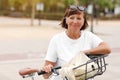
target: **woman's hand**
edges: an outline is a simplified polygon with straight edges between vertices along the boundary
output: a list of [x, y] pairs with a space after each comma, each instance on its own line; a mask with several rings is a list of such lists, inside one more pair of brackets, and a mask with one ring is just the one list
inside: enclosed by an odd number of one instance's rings
[[52, 72], [52, 68], [57, 64], [55, 62], [47, 61], [45, 61], [45, 64], [41, 70], [41, 71], [45, 71], [46, 73], [47, 74], [43, 74], [43, 77], [46, 79], [50, 78], [48, 77], [52, 74], [51, 70]]
[[47, 64], [49, 65], [45, 65], [41, 70], [47, 72], [45, 73], [50, 73], [53, 67], [53, 65], [51, 64]]

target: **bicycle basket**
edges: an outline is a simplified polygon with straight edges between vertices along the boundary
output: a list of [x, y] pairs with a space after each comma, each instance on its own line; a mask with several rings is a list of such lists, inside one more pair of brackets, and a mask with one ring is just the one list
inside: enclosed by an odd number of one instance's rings
[[[107, 65], [105, 62], [105, 55], [92, 55], [94, 56], [87, 55], [91, 58], [89, 58], [83, 54], [80, 54], [75, 57], [75, 58], [77, 61], [77, 65], [78, 63], [78, 62], [81, 63], [80, 60], [86, 60], [84, 62], [86, 63], [79, 65], [78, 64], [77, 67], [75, 62], [74, 64], [71, 62], [69, 67], [67, 64], [67, 66], [65, 65], [66, 66], [62, 68], [60, 72], [62, 75], [62, 77], [65, 77], [69, 80], [86, 80], [90, 78], [92, 78], [98, 75], [100, 75], [104, 73], [106, 69], [106, 65]], [[71, 64], [72, 63], [72, 65]]]
[[[98, 75], [102, 75], [106, 70], [106, 65], [107, 65], [105, 61], [105, 57], [108, 55], [87, 55], [92, 59], [88, 61], [84, 64], [79, 66], [78, 66], [74, 68], [73, 67], [73, 71], [79, 71], [78, 68], [85, 68], [80, 70], [84, 70], [83, 73], [79, 74], [80, 75], [75, 75], [76, 80], [83, 80], [81, 79], [86, 80], [88, 80], [86, 79], [92, 78]], [[97, 65], [98, 66], [95, 65], [96, 63]]]

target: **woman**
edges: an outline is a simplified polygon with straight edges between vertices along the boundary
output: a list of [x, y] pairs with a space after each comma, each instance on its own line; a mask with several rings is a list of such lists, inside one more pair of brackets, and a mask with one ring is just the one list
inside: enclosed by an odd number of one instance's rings
[[[88, 27], [86, 26], [88, 26], [86, 18], [85, 9], [84, 7], [80, 6], [71, 5], [70, 8], [67, 9], [64, 15], [63, 19], [61, 23], [62, 27], [66, 29], [65, 31], [56, 35], [51, 39], [48, 49], [47, 54], [45, 60], [45, 65], [44, 65], [42, 70], [47, 72], [49, 74], [44, 74], [43, 76], [46, 80], [51, 74], [51, 68], [55, 67], [56, 66], [60, 66], [70, 61], [76, 54], [77, 53], [81, 51], [85, 54], [107, 54], [111, 52], [111, 51], [107, 43], [106, 43], [98, 37], [92, 33], [84, 30]], [[51, 80], [62, 80], [58, 75]]]
[[[73, 5], [69, 7], [65, 12], [63, 19], [61, 23], [62, 27], [66, 29], [65, 31], [58, 34], [53, 37], [50, 42], [48, 49], [47, 54], [45, 58], [45, 63], [42, 69], [42, 71], [48, 72], [42, 76], [46, 79], [49, 78], [52, 73], [51, 72], [51, 68], [58, 66], [60, 66], [70, 61], [77, 53], [81, 51], [85, 54], [109, 54], [111, 51], [108, 45], [102, 40], [98, 37], [92, 33], [88, 31], [85, 31], [85, 30], [88, 26], [86, 18], [85, 9], [85, 8], [81, 6], [77, 6]], [[54, 76], [50, 77], [53, 78], [50, 80], [61, 80], [63, 79], [59, 76]], [[36, 69], [34, 70], [33, 68], [33, 71], [37, 71]], [[32, 69], [27, 69], [30, 70]]]

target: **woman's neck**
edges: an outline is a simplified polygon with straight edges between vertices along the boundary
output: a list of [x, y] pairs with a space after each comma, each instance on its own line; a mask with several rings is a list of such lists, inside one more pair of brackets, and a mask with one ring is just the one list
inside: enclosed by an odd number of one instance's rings
[[74, 39], [78, 39], [81, 35], [80, 31], [78, 32], [68, 31], [67, 29], [66, 33], [69, 38]]

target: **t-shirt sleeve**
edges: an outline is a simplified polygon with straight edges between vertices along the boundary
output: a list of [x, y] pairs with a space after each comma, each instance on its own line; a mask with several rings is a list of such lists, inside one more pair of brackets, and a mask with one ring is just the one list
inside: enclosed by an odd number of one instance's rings
[[90, 32], [89, 34], [91, 39], [91, 41], [92, 47], [91, 45], [92, 48], [96, 47], [102, 42], [104, 41], [96, 35]]
[[55, 62], [57, 61], [57, 57], [56, 46], [56, 40], [54, 36], [50, 41], [47, 52], [45, 59], [46, 60], [50, 61]]

